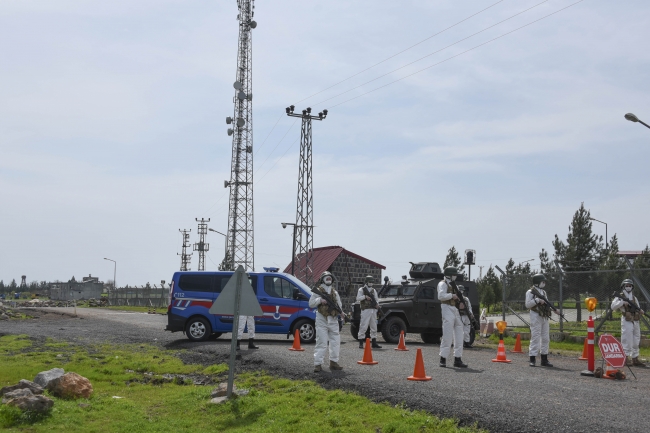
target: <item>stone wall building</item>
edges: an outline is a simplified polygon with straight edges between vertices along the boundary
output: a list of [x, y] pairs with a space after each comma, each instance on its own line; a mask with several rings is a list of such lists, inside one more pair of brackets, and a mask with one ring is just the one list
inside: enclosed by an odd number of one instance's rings
[[[312, 267], [313, 277], [316, 281], [325, 270], [331, 272], [335, 280], [334, 284], [335, 288], [340, 294], [344, 303], [345, 310], [348, 310], [349, 304], [356, 295], [357, 290], [363, 285], [365, 276], [370, 275], [374, 277], [374, 284], [377, 286], [382, 284], [382, 271], [387, 267], [345, 249], [339, 246], [329, 246], [327, 247], [314, 248], [313, 252]], [[303, 257], [297, 257], [296, 263], [294, 263], [295, 275], [302, 281], [306, 283], [301, 271], [304, 268]], [[283, 272], [291, 273], [292, 264], [290, 262]]]
[[67, 282], [56, 282], [50, 283], [50, 299], [66, 301], [71, 300], [85, 300], [93, 298], [97, 299], [100, 298], [104, 288], [104, 283], [99, 281], [98, 277], [92, 277], [90, 274], [88, 277], [84, 277], [82, 282], [77, 282], [74, 276]]

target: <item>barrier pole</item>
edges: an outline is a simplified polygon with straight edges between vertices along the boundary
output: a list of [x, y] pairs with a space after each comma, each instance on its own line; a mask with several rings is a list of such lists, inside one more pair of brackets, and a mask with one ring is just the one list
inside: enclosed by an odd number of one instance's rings
[[587, 370], [582, 371], [580, 375], [587, 376], [593, 376], [595, 368], [594, 338], [594, 322], [592, 317], [592, 313], [595, 309], [597, 304], [596, 298], [591, 297], [585, 299], [585, 303], [590, 314], [587, 323], [587, 350], [588, 366]]

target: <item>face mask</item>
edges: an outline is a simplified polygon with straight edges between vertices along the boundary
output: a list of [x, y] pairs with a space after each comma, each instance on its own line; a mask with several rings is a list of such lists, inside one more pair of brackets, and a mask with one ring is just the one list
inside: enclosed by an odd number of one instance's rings
[[367, 286], [370, 288], [374, 287], [373, 286], [373, 284], [374, 283], [371, 282], [367, 283]]
[[633, 286], [627, 285], [624, 287], [625, 291], [630, 292], [633, 290]]
[[540, 281], [539, 287], [543, 289], [545, 286], [546, 284], [543, 280], [541, 283]]
[[323, 282], [327, 286], [331, 286], [332, 282], [332, 278], [330, 277], [326, 277]]
[[451, 280], [454, 281], [456, 280], [457, 276], [451, 276]]

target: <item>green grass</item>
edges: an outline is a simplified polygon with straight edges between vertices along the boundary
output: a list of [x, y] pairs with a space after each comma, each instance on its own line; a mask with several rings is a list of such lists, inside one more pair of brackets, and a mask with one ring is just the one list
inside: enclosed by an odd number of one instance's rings
[[236, 377], [236, 387], [250, 389], [250, 394], [219, 405], [208, 404], [213, 386], [195, 386], [179, 380], [164, 384], [142, 383], [143, 379], [165, 373], [178, 374], [192, 373], [210, 375], [216, 380], [224, 380], [227, 366], [219, 364], [206, 367], [199, 365], [185, 365], [171, 352], [144, 345], [124, 346], [77, 346], [50, 340], [36, 344], [26, 336], [0, 336], [0, 387], [14, 384], [23, 378], [32, 379], [39, 371], [59, 367], [88, 377], [95, 391], [89, 400], [63, 400], [52, 397], [55, 403], [51, 412], [43, 417], [25, 413], [0, 404], [0, 427], [9, 432], [175, 432], [215, 431], [242, 432], [400, 432], [463, 432], [478, 431], [474, 428], [458, 428], [454, 420], [441, 420], [422, 411], [411, 411], [400, 405], [376, 404], [361, 396], [337, 390], [327, 391], [311, 381], [294, 381], [272, 377], [262, 372], [246, 373]]

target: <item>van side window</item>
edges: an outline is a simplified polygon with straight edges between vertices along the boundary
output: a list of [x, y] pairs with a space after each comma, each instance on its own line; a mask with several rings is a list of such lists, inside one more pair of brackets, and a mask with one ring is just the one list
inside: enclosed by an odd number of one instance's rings
[[[215, 277], [218, 281], [219, 282], [215, 285], [220, 289], [216, 292], [220, 293], [227, 284], [231, 277], [232, 276], [226, 275], [218, 275]], [[253, 277], [249, 277], [249, 281], [251, 284], [255, 293], [257, 294], [257, 276], [251, 276]]]
[[181, 275], [179, 281], [178, 285], [180, 289], [184, 291], [205, 292], [214, 292], [214, 276], [210, 275]]
[[298, 289], [296, 286], [288, 281], [278, 277], [264, 276], [264, 289], [267, 295], [276, 298], [293, 299], [294, 289]]

